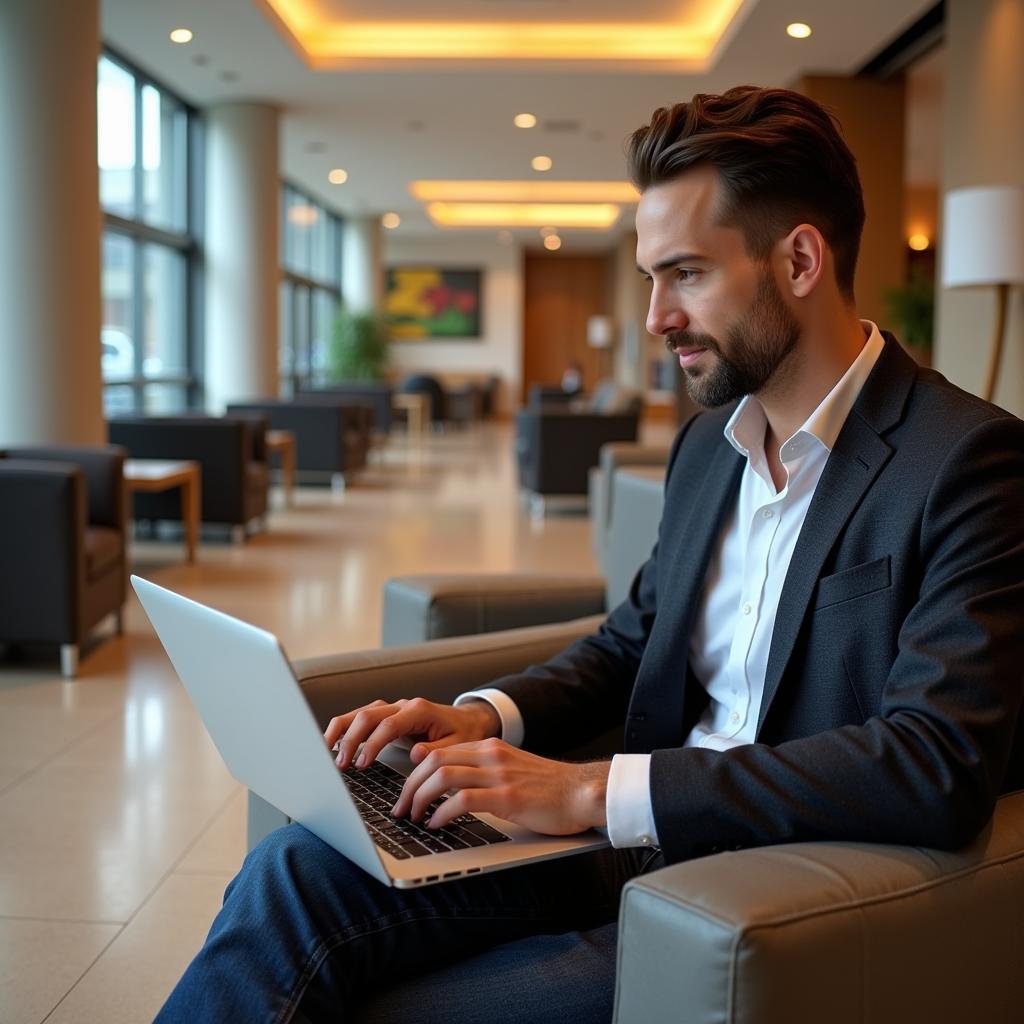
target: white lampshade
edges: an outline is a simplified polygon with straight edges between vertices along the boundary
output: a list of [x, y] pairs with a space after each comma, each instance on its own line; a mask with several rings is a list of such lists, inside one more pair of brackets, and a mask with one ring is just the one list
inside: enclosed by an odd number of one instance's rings
[[1024, 187], [972, 187], [950, 191], [945, 198], [942, 246], [942, 286], [947, 287], [1024, 283]]
[[611, 317], [603, 315], [595, 315], [589, 317], [587, 321], [587, 342], [590, 347], [599, 348], [610, 348], [614, 339], [614, 324]]

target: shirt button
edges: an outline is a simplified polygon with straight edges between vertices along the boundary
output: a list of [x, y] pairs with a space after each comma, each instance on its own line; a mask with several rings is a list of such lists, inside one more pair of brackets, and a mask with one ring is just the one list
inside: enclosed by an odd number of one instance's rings
[[743, 615], [749, 615], [752, 610], [751, 606], [748, 602], [742, 605], [741, 611]]
[[733, 712], [730, 716], [730, 722], [734, 724], [738, 723], [740, 720], [740, 716], [737, 712]]
[[773, 510], [769, 509], [765, 509], [762, 514], [764, 519], [771, 519], [775, 516]]
[[645, 846], [650, 846], [652, 841], [650, 836], [643, 835], [639, 837], [639, 841], [640, 845]]

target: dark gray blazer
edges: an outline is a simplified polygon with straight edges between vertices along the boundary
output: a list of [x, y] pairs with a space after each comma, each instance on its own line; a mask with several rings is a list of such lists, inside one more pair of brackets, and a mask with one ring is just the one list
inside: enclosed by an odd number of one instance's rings
[[665, 858], [670, 862], [728, 848], [820, 839], [875, 841], [954, 848], [969, 841], [990, 817], [997, 794], [1024, 785], [1024, 747], [1017, 725], [1024, 679], [1024, 422], [958, 389], [936, 372], [919, 369], [890, 335], [827, 460], [792, 559], [778, 608], [755, 744], [723, 752], [680, 747], [708, 700], [688, 669], [688, 645], [710, 558], [736, 496], [744, 461], [722, 436], [732, 407], [699, 415], [682, 428], [671, 453], [659, 542], [623, 602], [600, 629], [547, 663], [495, 683], [515, 699], [524, 716], [526, 749], [549, 754], [564, 751], [624, 722], [624, 751], [652, 752], [651, 781], [654, 815]]

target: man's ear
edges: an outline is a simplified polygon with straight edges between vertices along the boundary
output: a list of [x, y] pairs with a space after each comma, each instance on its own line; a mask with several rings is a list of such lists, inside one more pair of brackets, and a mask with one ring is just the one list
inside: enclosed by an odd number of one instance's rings
[[825, 272], [829, 257], [827, 245], [820, 231], [812, 225], [804, 223], [797, 226], [776, 244], [776, 253], [782, 264], [782, 280], [788, 287], [791, 294], [797, 298], [807, 298], [815, 288]]

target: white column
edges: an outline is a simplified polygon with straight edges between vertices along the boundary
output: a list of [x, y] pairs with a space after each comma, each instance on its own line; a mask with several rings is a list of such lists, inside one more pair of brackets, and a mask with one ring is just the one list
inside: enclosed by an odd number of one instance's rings
[[344, 221], [342, 263], [342, 296], [346, 307], [353, 311], [380, 311], [383, 297], [382, 234], [379, 217], [351, 217]]
[[0, 136], [5, 154], [0, 159], [0, 444], [65, 443], [104, 443], [100, 358], [100, 219], [97, 153], [97, 62], [99, 51], [98, 0], [1, 0], [0, 5]]
[[207, 174], [206, 178], [205, 295], [205, 405], [212, 412], [220, 412], [229, 401], [277, 395], [280, 182], [278, 148], [278, 110], [270, 105], [253, 102], [233, 102], [210, 107], [206, 112]]
[[[942, 192], [974, 185], [1024, 185], [1024, 135], [1020, 99], [1024, 94], [1024, 2], [1020, 0], [951, 0], [946, 7], [946, 67], [944, 143]], [[979, 393], [982, 388], [996, 313], [995, 288], [938, 289], [935, 366], [961, 387]], [[994, 401], [1017, 415], [1024, 415], [1024, 288], [1012, 289], [1001, 369]]]

